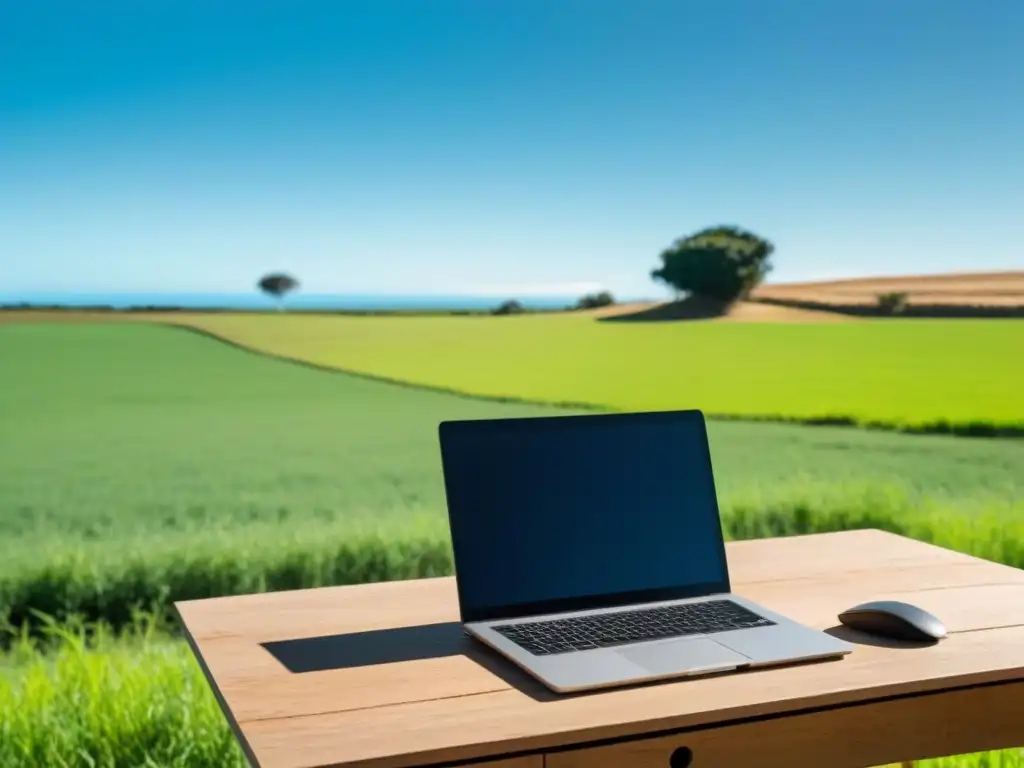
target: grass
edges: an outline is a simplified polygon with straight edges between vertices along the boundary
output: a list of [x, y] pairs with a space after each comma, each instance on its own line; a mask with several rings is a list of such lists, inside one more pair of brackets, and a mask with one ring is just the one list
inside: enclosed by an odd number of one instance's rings
[[[29, 622], [34, 608], [63, 618], [76, 613], [122, 625], [135, 606], [162, 608], [172, 599], [325, 584], [359, 582], [449, 572], [449, 559], [435, 425], [442, 419], [533, 415], [552, 412], [538, 407], [480, 401], [309, 369], [255, 355], [179, 329], [136, 324], [76, 325], [44, 324], [0, 326], [0, 417], [5, 426], [0, 461], [0, 621]], [[1018, 441], [956, 440], [842, 429], [735, 423], [711, 424], [713, 458], [727, 520], [745, 520], [735, 535], [754, 535], [759, 524], [778, 531], [829, 529], [880, 519], [882, 527], [948, 525], [927, 520], [975, 520], [980, 532], [971, 534], [995, 549], [1011, 545], [1024, 489], [1024, 444]]]
[[[308, 525], [288, 530], [275, 523], [261, 523], [242, 529], [215, 532], [199, 538], [189, 534], [118, 539], [45, 551], [46, 556], [11, 554], [0, 581], [0, 607], [13, 625], [39, 625], [33, 614], [38, 611], [63, 619], [105, 620], [117, 627], [129, 625], [135, 610], [154, 611], [167, 618], [171, 601], [242, 593], [447, 575], [453, 571], [447, 530], [440, 520], [425, 518], [416, 523], [371, 526], [339, 521], [322, 526]], [[733, 502], [723, 510], [723, 524], [728, 538], [741, 539], [863, 528], [880, 528], [1024, 568], [1024, 506], [1015, 502], [971, 516], [940, 504], [911, 503], [901, 493], [876, 489], [841, 497], [823, 493], [771, 504], [753, 499]]]
[[933, 760], [918, 761], [916, 768], [1024, 768], [1024, 750], [1018, 749], [1007, 750], [950, 757]]
[[[111, 325], [15, 325], [0, 327], [0, 413], [6, 436], [0, 447], [0, 535], [4, 539], [91, 541], [141, 532], [173, 533], [273, 521], [288, 526], [341, 519], [378, 522], [413, 516], [444, 516], [436, 428], [442, 419], [540, 415], [558, 410], [461, 398], [306, 369], [250, 354], [169, 327]], [[756, 491], [767, 498], [795, 487], [826, 485], [838, 493], [851, 484], [892, 485], [914, 498], [928, 494], [964, 507], [1017, 498], [1024, 492], [1024, 442], [913, 437], [834, 428], [805, 429], [793, 425], [713, 423], [710, 429], [718, 486], [724, 498]]]
[[0, 764], [8, 768], [47, 766], [75, 768], [248, 768], [241, 751], [186, 644], [143, 632], [116, 641], [110, 633], [91, 636], [88, 648], [83, 630], [54, 628], [58, 651], [44, 654], [25, 640], [10, 654], [19, 662], [0, 673]]
[[507, 317], [351, 317], [198, 314], [173, 318], [247, 347], [308, 362], [391, 379], [498, 398], [518, 398], [547, 403], [582, 403], [624, 411], [699, 407], [708, 414], [857, 424], [926, 431], [1024, 435], [1024, 405], [1017, 386], [1024, 377], [1024, 320], [868, 320], [850, 323], [728, 323], [706, 322], [648, 323], [598, 322], [586, 315], [538, 315]]

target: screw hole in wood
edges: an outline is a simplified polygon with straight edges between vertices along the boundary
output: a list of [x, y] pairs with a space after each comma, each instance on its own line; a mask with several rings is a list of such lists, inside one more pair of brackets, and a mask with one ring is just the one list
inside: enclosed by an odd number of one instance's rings
[[690, 768], [693, 761], [693, 753], [691, 749], [685, 746], [675, 749], [672, 753], [669, 760], [669, 768]]

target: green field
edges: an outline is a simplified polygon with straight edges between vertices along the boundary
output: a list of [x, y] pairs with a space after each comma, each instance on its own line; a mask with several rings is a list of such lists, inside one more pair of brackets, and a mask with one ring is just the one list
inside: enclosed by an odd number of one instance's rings
[[[132, 604], [282, 585], [297, 586], [447, 572], [449, 565], [436, 427], [441, 419], [549, 414], [540, 407], [488, 402], [385, 384], [268, 359], [180, 329], [138, 324], [25, 325], [0, 327], [0, 356], [5, 362], [0, 403], [6, 438], [0, 446], [0, 615], [23, 622], [32, 608], [124, 622]], [[712, 451], [728, 526], [755, 511], [777, 514], [780, 521], [813, 513], [802, 528], [843, 526], [850, 515], [864, 521], [887, 516], [896, 523], [949, 517], [1019, 521], [1024, 474], [1024, 443], [1017, 440], [954, 439], [823, 427], [726, 422], [711, 424]], [[394, 555], [402, 541], [415, 558]], [[729, 530], [743, 536], [750, 523]]]
[[697, 407], [710, 414], [798, 419], [841, 419], [861, 423], [932, 429], [1006, 427], [1024, 435], [1024, 402], [1019, 393], [1024, 376], [1024, 320], [868, 320], [847, 323], [599, 322], [587, 314], [543, 314], [505, 317], [377, 317], [222, 315], [195, 315], [179, 319], [240, 344], [271, 353], [356, 372], [487, 396], [521, 398], [549, 403], [579, 403], [624, 410], [652, 410]]
[[[135, 608], [155, 610], [158, 624], [171, 600], [221, 594], [434, 575], [451, 572], [436, 433], [442, 419], [536, 415], [571, 411], [461, 397], [305, 367], [246, 351], [184, 329], [136, 323], [80, 324], [0, 324], [0, 620], [41, 628], [35, 609], [64, 618], [75, 613], [122, 628], [132, 625]], [[735, 538], [879, 526], [1024, 568], [1024, 441], [974, 439], [768, 423], [712, 422], [709, 428], [727, 535]], [[65, 639], [56, 655], [13, 649], [0, 669], [0, 766], [89, 765], [83, 753], [108, 766], [241, 766], [240, 755], [185, 645], [162, 636], [104, 643], [94, 650]], [[318, 323], [314, 318], [237, 318], [242, 327], [265, 329], [265, 343], [284, 344], [300, 323]], [[416, 334], [426, 319], [356, 320], [326, 318], [332, 329], [405, 321]], [[1002, 765], [1022, 768], [1020, 753], [1004, 753], [1005, 762], [956, 761], [958, 768]], [[613, 382], [617, 367], [608, 359], [605, 375]], [[523, 379], [545, 374], [526, 366]], [[515, 323], [549, 318], [500, 318]], [[75, 704], [88, 691], [92, 705]]]

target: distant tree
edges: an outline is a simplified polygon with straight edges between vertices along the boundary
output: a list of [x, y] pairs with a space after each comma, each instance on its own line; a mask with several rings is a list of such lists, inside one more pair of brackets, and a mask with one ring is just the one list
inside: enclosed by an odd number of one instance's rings
[[508, 300], [502, 303], [492, 311], [492, 314], [497, 315], [503, 315], [520, 314], [526, 311], [524, 306], [518, 301], [513, 299], [514, 300]]
[[905, 292], [888, 292], [881, 293], [876, 296], [877, 305], [882, 312], [889, 315], [900, 314], [904, 312], [909, 303], [909, 295]]
[[266, 275], [259, 280], [258, 287], [265, 293], [275, 299], [278, 303], [278, 309], [284, 311], [284, 297], [290, 292], [298, 288], [299, 284], [297, 279], [287, 274], [281, 273], [272, 273]]
[[576, 308], [580, 310], [601, 308], [615, 304], [615, 300], [612, 294], [606, 290], [591, 294], [587, 294], [581, 297], [576, 304]]
[[772, 243], [754, 233], [731, 226], [717, 226], [704, 229], [676, 241], [659, 255], [663, 265], [650, 273], [652, 279], [666, 284], [679, 296], [689, 294], [728, 303], [748, 296], [752, 289], [761, 283], [772, 269], [770, 258], [774, 250]]

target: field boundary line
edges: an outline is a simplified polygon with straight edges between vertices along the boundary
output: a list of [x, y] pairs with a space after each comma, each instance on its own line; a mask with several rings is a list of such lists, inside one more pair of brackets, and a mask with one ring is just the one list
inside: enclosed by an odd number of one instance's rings
[[309, 360], [264, 350], [227, 338], [207, 329], [182, 321], [147, 320], [139, 323], [159, 326], [176, 328], [193, 333], [250, 354], [314, 370], [322, 373], [337, 374], [404, 388], [452, 396], [470, 400], [545, 407], [558, 409], [600, 412], [615, 412], [615, 408], [588, 403], [567, 401], [561, 402], [535, 400], [511, 395], [507, 396], [478, 394], [443, 386], [427, 384], [318, 363]]
[[[140, 320], [139, 324], [174, 328], [189, 332], [247, 353], [325, 373], [342, 375], [394, 386], [477, 401], [599, 413], [614, 413], [622, 409], [602, 404], [570, 401], [549, 401], [513, 396], [479, 394], [448, 387], [417, 382], [334, 366], [260, 349], [222, 336], [211, 330], [180, 320]], [[908, 435], [923, 435], [976, 438], [1024, 439], [1024, 421], [1010, 422], [954, 422], [940, 420], [918, 424], [905, 424], [876, 420], [866, 420], [843, 414], [826, 415], [810, 417], [792, 417], [779, 414], [738, 414], [705, 412], [706, 419], [725, 422], [770, 423], [810, 426], [841, 427], [900, 433]]]

